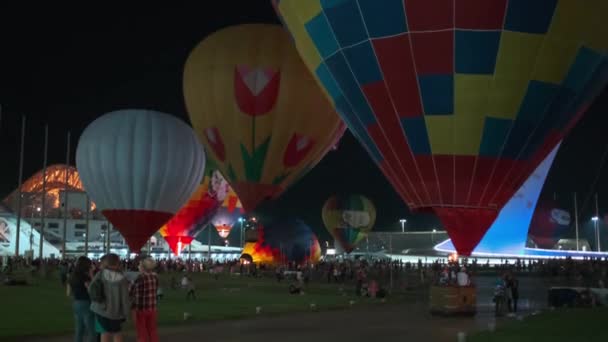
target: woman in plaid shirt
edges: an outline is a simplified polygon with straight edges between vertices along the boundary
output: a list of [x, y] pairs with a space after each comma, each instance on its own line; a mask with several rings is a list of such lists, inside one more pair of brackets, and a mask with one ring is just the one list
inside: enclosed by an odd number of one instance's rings
[[154, 342], [158, 342], [157, 323], [157, 300], [158, 278], [154, 271], [156, 264], [154, 260], [150, 258], [146, 258], [141, 261], [139, 265], [140, 273], [131, 286], [130, 293], [132, 300], [135, 319], [137, 334], [137, 341], [142, 342], [146, 341]]

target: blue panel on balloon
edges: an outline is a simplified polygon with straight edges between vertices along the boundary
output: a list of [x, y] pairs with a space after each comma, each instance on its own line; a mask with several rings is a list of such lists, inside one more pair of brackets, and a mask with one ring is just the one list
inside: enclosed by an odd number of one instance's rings
[[327, 58], [329, 56], [338, 50], [338, 45], [333, 34], [331, 34], [331, 29], [323, 13], [320, 13], [304, 25], [309, 35], [323, 59]]
[[404, 11], [403, 0], [382, 0], [382, 5], [378, 5], [378, 0], [359, 0], [358, 2], [370, 37], [375, 38], [394, 35], [405, 32], [407, 32], [407, 25]]
[[509, 133], [508, 138], [503, 149], [502, 154], [503, 157], [511, 159], [521, 159], [521, 154], [526, 143], [528, 139], [535, 127], [533, 123], [523, 120], [516, 120], [513, 124], [513, 126]]
[[419, 82], [425, 115], [442, 115], [453, 114], [454, 90], [453, 75], [449, 74], [450, 75], [419, 75]]
[[[560, 144], [558, 144], [529, 177], [507, 204], [502, 209], [497, 218], [481, 241], [474, 250], [472, 255], [489, 255], [496, 254], [521, 255], [525, 254], [525, 247], [527, 239], [529, 226], [541, 191]], [[455, 252], [455, 249], [450, 239], [435, 246], [435, 250], [446, 252]]]
[[360, 85], [364, 85], [377, 82], [382, 80], [382, 75], [378, 65], [374, 51], [369, 41], [365, 42], [343, 50], [344, 53], [352, 71], [355, 75]]
[[576, 112], [577, 95], [574, 91], [564, 87], [561, 87], [555, 97], [547, 111], [550, 115], [545, 119], [546, 125], [553, 129], [558, 129], [563, 127], [565, 123], [570, 121], [572, 119]]
[[339, 1], [331, 0], [322, 0], [321, 2], [322, 6], [337, 39], [341, 47], [349, 46], [360, 42], [369, 38], [368, 37], [356, 1], [350, 0], [343, 0]]
[[505, 140], [511, 128], [513, 121], [509, 119], [486, 117], [485, 120], [482, 139], [480, 147], [479, 156], [494, 157], [499, 156], [503, 148]]
[[508, 6], [504, 29], [510, 31], [531, 33], [542, 34], [547, 32], [552, 19], [557, 2], [557, 0], [508, 0]]
[[602, 61], [596, 70], [591, 79], [588, 83], [583, 93], [582, 103], [586, 104], [590, 104], [596, 97], [602, 93], [606, 86], [608, 82], [608, 59], [605, 55], [602, 59]]
[[410, 118], [401, 118], [401, 123], [409, 144], [412, 151], [416, 155], [427, 155], [431, 154], [431, 150], [427, 132], [426, 125], [424, 117], [414, 117]]
[[603, 56], [588, 48], [582, 47], [579, 50], [576, 58], [570, 69], [563, 83], [563, 86], [567, 87], [578, 93], [582, 92], [585, 87], [602, 61]]
[[373, 142], [366, 129], [355, 115], [352, 109], [344, 97], [341, 96], [335, 100], [336, 111], [337, 110], [341, 117], [357, 140], [362, 143], [374, 161], [374, 162], [379, 163], [383, 161], [383, 157]]
[[325, 63], [321, 63], [317, 68], [315, 72], [320, 81], [325, 89], [335, 102], [338, 97], [342, 95], [342, 94], [338, 86], [334, 80]]
[[335, 80], [352, 107], [352, 108], [362, 122], [365, 127], [377, 122], [369, 105], [351, 71], [350, 70], [342, 53], [337, 53], [326, 60], [326, 64], [333, 75]]
[[455, 34], [455, 63], [456, 73], [471, 74], [493, 74], [495, 67], [500, 38], [501, 31], [469, 31], [457, 30]]
[[559, 86], [549, 83], [534, 80], [529, 83], [526, 94], [519, 109], [516, 120], [524, 120], [532, 123], [536, 123], [543, 119], [549, 107], [556, 96], [560, 88]]

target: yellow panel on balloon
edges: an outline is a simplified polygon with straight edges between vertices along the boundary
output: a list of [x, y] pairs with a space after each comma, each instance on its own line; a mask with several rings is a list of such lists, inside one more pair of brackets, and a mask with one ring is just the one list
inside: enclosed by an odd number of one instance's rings
[[576, 42], [559, 40], [547, 37], [544, 42], [541, 48], [533, 75], [533, 79], [554, 84], [560, 84], [566, 75], [570, 67], [574, 61], [580, 45]]
[[492, 75], [487, 75], [455, 74], [454, 78], [455, 110], [455, 116], [465, 116], [469, 117], [473, 116], [482, 119], [487, 112], [488, 91], [492, 80]]
[[544, 35], [525, 33], [504, 31], [501, 36], [499, 50], [497, 57], [495, 72], [495, 76], [500, 78], [521, 79], [529, 80], [537, 63], [543, 61], [537, 61], [537, 56], [544, 39]]
[[453, 115], [426, 115], [425, 120], [431, 148], [432, 154], [453, 154], [454, 151], [453, 146]]
[[584, 42], [585, 46], [600, 50], [605, 49], [608, 43], [606, 36], [608, 33], [608, 28], [604, 22], [606, 19], [604, 14], [608, 11], [608, 1], [604, 0], [584, 0], [584, 6], [582, 0], [560, 0], [557, 5], [547, 36], [550, 39], [558, 40], [576, 43]]
[[281, 11], [281, 13], [291, 12], [297, 14], [301, 22], [305, 23], [322, 12], [322, 8], [319, 0], [282, 0], [279, 4], [279, 8]]
[[504, 78], [496, 76], [492, 83], [488, 94], [487, 109], [487, 116], [496, 118], [509, 119], [515, 119], [527, 90], [528, 79], [514, 79], [507, 77]]
[[[294, 28], [291, 32], [301, 56], [307, 67], [311, 70], [315, 70], [321, 64], [321, 58], [314, 43], [310, 37], [305, 27], [305, 25], [301, 25], [311, 19], [302, 18], [298, 11], [295, 11], [286, 9], [291, 5], [289, 1], [280, 1], [279, 6], [283, 21], [289, 26]], [[320, 13], [321, 9], [319, 4], [317, 13]], [[309, 1], [314, 4], [317, 2]]]

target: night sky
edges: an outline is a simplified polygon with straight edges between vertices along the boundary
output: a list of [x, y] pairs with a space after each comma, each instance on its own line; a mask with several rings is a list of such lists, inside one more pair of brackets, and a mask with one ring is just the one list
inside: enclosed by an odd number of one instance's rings
[[[3, 198], [18, 186], [18, 151], [21, 115], [26, 115], [28, 121], [24, 180], [42, 168], [44, 123], [50, 124], [49, 163], [65, 163], [66, 132], [72, 131], [72, 165], [78, 137], [89, 122], [106, 112], [127, 108], [146, 108], [170, 113], [188, 121], [182, 94], [182, 72], [185, 61], [192, 48], [209, 34], [224, 27], [245, 23], [279, 23], [269, 0], [205, 1], [200, 4], [175, 4], [170, 7], [152, 7], [151, 3], [141, 8], [64, 7], [37, 4], [35, 8], [12, 8], [0, 4], [0, 103], [4, 108], [0, 130], [0, 197]], [[332, 152], [302, 180], [276, 201], [264, 204], [256, 214], [272, 216], [278, 214], [300, 217], [325, 236], [320, 214], [323, 203], [333, 193], [360, 193], [369, 197], [376, 205], [378, 211], [377, 230], [400, 230], [398, 218], [407, 217], [409, 229], [431, 229], [439, 225], [433, 217], [411, 215], [383, 176], [351, 134], [347, 132], [337, 151]], [[601, 175], [597, 184], [592, 187], [608, 145], [607, 122], [608, 98], [605, 91], [563, 144], [545, 185], [543, 196], [551, 198], [555, 192], [563, 206], [571, 207], [571, 192], [577, 191], [582, 202], [597, 190], [600, 194], [600, 207], [608, 208], [608, 177]], [[593, 202], [589, 200], [580, 217], [589, 219]]]

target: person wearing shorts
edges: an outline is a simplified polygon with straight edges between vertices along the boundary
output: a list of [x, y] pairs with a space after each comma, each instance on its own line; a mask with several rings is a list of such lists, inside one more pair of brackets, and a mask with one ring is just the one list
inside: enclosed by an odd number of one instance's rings
[[89, 286], [89, 293], [91, 300], [91, 310], [95, 315], [95, 326], [96, 330], [101, 336], [101, 342], [122, 342], [122, 325], [130, 315], [131, 307], [131, 303], [129, 297], [129, 282], [121, 270], [121, 265], [120, 258], [115, 254], [107, 254], [103, 259], [104, 269], [97, 273]]

